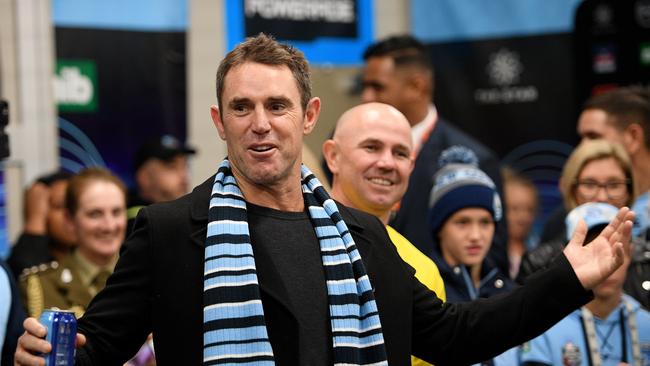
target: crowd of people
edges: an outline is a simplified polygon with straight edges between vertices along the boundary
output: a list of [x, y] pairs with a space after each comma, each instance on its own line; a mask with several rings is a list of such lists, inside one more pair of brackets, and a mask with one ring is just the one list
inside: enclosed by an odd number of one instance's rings
[[135, 157], [135, 187], [129, 192], [120, 179], [104, 168], [91, 167], [74, 174], [60, 172], [41, 178], [25, 192], [25, 227], [6, 264], [0, 262], [0, 294], [12, 301], [0, 303], [2, 365], [39, 365], [52, 346], [43, 339], [47, 331], [37, 320], [43, 309], [54, 307], [74, 311], [78, 317], [76, 365], [272, 365], [386, 365], [640, 365], [650, 362], [650, 101], [649, 89], [624, 86], [589, 99], [576, 125], [582, 140], [565, 163], [559, 187], [564, 203], [547, 222], [540, 239], [530, 233], [540, 202], [534, 183], [522, 173], [503, 166], [487, 147], [439, 116], [433, 101], [434, 71], [425, 46], [411, 36], [390, 37], [370, 46], [364, 54], [362, 103], [341, 114], [331, 138], [322, 144], [322, 157], [332, 179], [326, 187], [303, 162], [303, 138], [316, 127], [322, 101], [311, 94], [309, 66], [299, 50], [260, 33], [236, 46], [219, 65], [216, 84], [217, 102], [209, 109], [219, 136], [226, 143], [227, 153], [214, 175], [188, 193], [187, 160], [196, 150], [167, 135], [145, 143]]

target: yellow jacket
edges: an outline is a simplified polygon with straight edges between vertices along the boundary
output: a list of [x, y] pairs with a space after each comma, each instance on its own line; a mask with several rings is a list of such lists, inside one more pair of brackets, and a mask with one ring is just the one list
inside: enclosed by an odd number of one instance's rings
[[[415, 277], [428, 288], [436, 293], [436, 294], [442, 301], [446, 301], [446, 294], [443, 280], [435, 263], [418, 249], [407, 239], [387, 224], [386, 228], [390, 238], [402, 259], [416, 270]], [[429, 363], [412, 356], [412, 365], [419, 366], [430, 365]]]

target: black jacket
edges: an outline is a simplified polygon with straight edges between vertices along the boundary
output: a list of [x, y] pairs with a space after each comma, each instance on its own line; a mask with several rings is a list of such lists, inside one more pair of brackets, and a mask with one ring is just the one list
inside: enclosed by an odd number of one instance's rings
[[[104, 290], [97, 295], [78, 324], [80, 332], [86, 335], [88, 344], [77, 352], [77, 365], [120, 365], [136, 352], [149, 333], [153, 331], [158, 366], [175, 365], [201, 365], [203, 339], [202, 326], [203, 268], [209, 196], [214, 179], [210, 178], [190, 194], [173, 202], [152, 205], [140, 211], [133, 234], [127, 239], [126, 248]], [[410, 365], [410, 353], [439, 365], [463, 365], [486, 359], [539, 334], [591, 298], [591, 293], [583, 289], [565, 257], [560, 258], [550, 270], [530, 280], [531, 285], [516, 290], [509, 295], [465, 304], [444, 304], [414, 277], [414, 271], [401, 260], [390, 240], [384, 226], [375, 217], [339, 205], [341, 214], [348, 226], [362, 257], [375, 293], [390, 365]], [[277, 273], [261, 258], [255, 258], [268, 331], [277, 365], [296, 365], [301, 351], [296, 311], [289, 302], [282, 284], [275, 280]]]

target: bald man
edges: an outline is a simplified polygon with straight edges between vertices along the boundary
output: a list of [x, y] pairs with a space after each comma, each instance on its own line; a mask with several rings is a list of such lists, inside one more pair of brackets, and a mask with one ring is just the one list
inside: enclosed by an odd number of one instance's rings
[[[421, 252], [404, 237], [387, 224], [390, 217], [391, 209], [403, 196], [408, 185], [409, 176], [414, 166], [410, 126], [405, 116], [394, 107], [381, 103], [367, 103], [355, 107], [345, 112], [339, 119], [332, 139], [325, 141], [323, 145], [323, 155], [329, 168], [333, 175], [331, 194], [334, 199], [347, 206], [355, 208], [378, 217], [386, 227], [387, 231], [401, 258], [416, 270], [416, 278], [434, 292], [444, 301], [446, 296], [444, 284], [437, 267], [434, 262]], [[425, 361], [412, 357], [412, 365], [429, 365]]]
[[[377, 217], [386, 225], [390, 217], [391, 208], [402, 198], [408, 185], [409, 177], [414, 165], [412, 154], [412, 143], [410, 126], [404, 115], [392, 106], [381, 103], [367, 103], [355, 107], [345, 112], [338, 121], [333, 138], [323, 142], [323, 155], [333, 175], [331, 194], [333, 198], [345, 205], [364, 211]], [[416, 269], [416, 277], [443, 299], [445, 295], [444, 285], [435, 264], [412, 244], [390, 226], [386, 226], [390, 236], [403, 260]]]

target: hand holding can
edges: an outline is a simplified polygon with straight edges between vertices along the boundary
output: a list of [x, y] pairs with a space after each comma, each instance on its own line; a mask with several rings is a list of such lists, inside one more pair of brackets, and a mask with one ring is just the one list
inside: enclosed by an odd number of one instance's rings
[[[31, 317], [26, 319], [23, 323], [25, 331], [22, 336], [18, 339], [18, 343], [15, 355], [15, 366], [28, 366], [35, 365], [42, 366], [44, 362], [43, 354], [50, 354], [52, 350], [52, 346], [45, 338], [48, 331], [46, 327], [40, 323], [37, 319]], [[82, 347], [86, 342], [86, 337], [82, 334], [77, 334], [76, 339], [76, 347]]]

